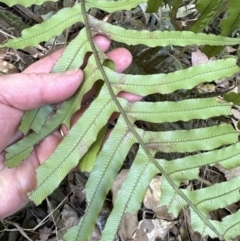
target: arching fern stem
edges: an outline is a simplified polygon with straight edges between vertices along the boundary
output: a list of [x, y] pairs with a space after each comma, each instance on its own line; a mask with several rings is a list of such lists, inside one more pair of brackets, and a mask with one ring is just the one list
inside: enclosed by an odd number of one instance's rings
[[89, 41], [96, 61], [97, 66], [101, 73], [104, 81], [109, 91], [110, 95], [112, 99], [115, 103], [120, 113], [123, 117], [129, 129], [134, 135], [137, 140], [142, 147], [148, 157], [150, 161], [152, 161], [166, 179], [171, 185], [177, 194], [180, 195], [199, 216], [205, 224], [212, 229], [213, 232], [217, 235], [220, 240], [225, 240], [222, 236], [209, 221], [204, 216], [192, 203], [184, 194], [172, 180], [167, 174], [165, 171], [157, 162], [153, 157], [136, 131], [129, 120], [125, 112], [120, 104], [117, 99], [112, 88], [107, 76], [103, 68], [98, 55], [97, 52], [94, 42], [93, 42], [91, 34], [87, 16], [85, 5], [85, 0], [81, 0], [82, 15], [83, 17], [87, 35]]

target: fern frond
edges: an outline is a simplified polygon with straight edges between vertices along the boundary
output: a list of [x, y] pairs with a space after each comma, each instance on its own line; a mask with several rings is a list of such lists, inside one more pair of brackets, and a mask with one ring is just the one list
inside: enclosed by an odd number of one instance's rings
[[[44, 138], [56, 129], [57, 129], [62, 122], [69, 128], [70, 124], [70, 119], [74, 112], [79, 109], [81, 101], [83, 96], [92, 86], [95, 80], [91, 77], [95, 75], [96, 69], [92, 72], [90, 68], [89, 72], [89, 78], [86, 71], [86, 75], [88, 78], [88, 82], [82, 86], [82, 88], [72, 97], [63, 103], [63, 104], [54, 116], [47, 122], [43, 125], [40, 133], [32, 133], [28, 136], [6, 149], [7, 153], [5, 163], [9, 167], [15, 167], [30, 155], [34, 145], [38, 143]], [[86, 37], [86, 33], [83, 29], [79, 35], [70, 43], [66, 49], [66, 51], [56, 64], [52, 71], [53, 72], [60, 71], [58, 72], [64, 71], [68, 69], [79, 68], [82, 64], [84, 58], [85, 52], [90, 51], [90, 46], [88, 42]], [[27, 132], [31, 128], [32, 122], [39, 118], [39, 114], [32, 117], [34, 118], [29, 118], [23, 117], [22, 126], [24, 126], [24, 132]], [[31, 115], [31, 113], [26, 112], [25, 116], [26, 115]], [[46, 113], [43, 114], [46, 116]]]
[[121, 117], [120, 117], [117, 124], [103, 148], [99, 154], [86, 186], [86, 192], [88, 204], [87, 209], [87, 215], [82, 218], [77, 226], [69, 230], [65, 236], [65, 240], [89, 240], [99, 213], [101, 209], [105, 197], [111, 187], [112, 183], [116, 177], [123, 163], [123, 161], [127, 155], [131, 147], [136, 141], [132, 133], [129, 131], [127, 126]]
[[110, 1], [106, 0], [96, 1], [89, 0], [91, 1], [86, 1], [86, 10], [88, 10], [91, 8], [97, 8], [105, 11], [111, 13], [116, 11], [123, 10], [123, 5], [125, 10], [129, 10], [137, 6], [138, 4], [148, 2], [148, 0], [130, 0], [132, 1], [126, 0]]
[[[219, 46], [239, 44], [239, 39], [231, 38], [209, 34], [198, 33], [198, 34], [188, 31], [184, 31], [176, 33], [175, 31], [155, 31], [151, 32], [146, 30], [139, 31], [133, 30], [126, 30], [118, 26], [115, 26], [105, 22], [98, 20], [92, 16], [88, 16], [89, 22], [89, 27], [91, 31], [95, 34], [103, 34], [110, 38], [110, 39], [131, 45], [143, 44], [149, 47], [163, 46], [172, 45], [180, 46], [193, 45], [204, 45]], [[135, 36], [134, 38], [131, 36]]]
[[[229, 36], [233, 30], [235, 30], [239, 28], [240, 27], [240, 23], [239, 6], [237, 2], [233, 0], [229, 0], [228, 7], [225, 15], [226, 15], [221, 22], [220, 25], [222, 31], [221, 31], [220, 35], [225, 36]], [[223, 47], [213, 47], [207, 46], [203, 48], [203, 52], [207, 54], [210, 57], [219, 54], [223, 49]]]
[[48, 1], [57, 2], [57, 0], [2, 0], [1, 2], [11, 7], [15, 5], [19, 4], [25, 7], [29, 7], [34, 4], [35, 5], [41, 5], [46, 2]]
[[[105, 94], [104, 96], [100, 95], [96, 101], [92, 103], [88, 110], [82, 117], [74, 126], [66, 137], [62, 141], [53, 155], [51, 155], [47, 161], [37, 169], [38, 188], [36, 190], [29, 194], [29, 198], [35, 202], [36, 204], [40, 204], [46, 196], [53, 192], [53, 191], [59, 184], [62, 180], [62, 177], [67, 175], [68, 172], [77, 165], [80, 158], [84, 156], [88, 149], [91, 145], [96, 139], [96, 135], [100, 130], [106, 123], [105, 116], [110, 116], [116, 109], [112, 102], [109, 100], [109, 96]], [[100, 110], [100, 113], [98, 113], [98, 118], [95, 117], [95, 113], [96, 108]], [[51, 183], [51, 186], [48, 185]]]
[[164, 0], [149, 0], [148, 2], [148, 6], [146, 12], [149, 13], [157, 12], [160, 6], [162, 5], [163, 1]]
[[101, 241], [108, 240], [114, 240], [114, 238], [121, 220], [120, 218], [126, 213], [135, 214], [141, 206], [141, 200], [143, 200], [145, 194], [149, 184], [152, 179], [159, 171], [157, 167], [151, 162], [150, 163], [148, 157], [142, 148], [140, 147], [134, 161], [129, 173], [127, 177], [124, 181], [121, 188], [118, 193], [117, 197], [114, 203], [114, 208], [111, 214], [108, 219], [104, 230], [102, 234]]
[[26, 112], [23, 117], [22, 120], [19, 130], [25, 134], [25, 136], [30, 129], [31, 129], [35, 132], [38, 133], [44, 124], [46, 122], [47, 118], [53, 110], [53, 107], [50, 105], [47, 105], [43, 106], [38, 109], [34, 109]]
[[150, 75], [146, 78], [145, 76], [141, 75], [126, 75], [121, 73], [117, 73], [109, 69], [105, 68], [105, 72], [109, 77], [111, 84], [113, 87], [116, 94], [122, 90], [137, 94], [141, 93], [141, 95], [149, 95], [155, 93], [159, 93], [166, 94], [174, 92], [174, 91], [182, 88], [186, 89], [190, 89], [194, 87], [203, 82], [210, 82], [222, 78], [223, 76], [230, 77], [239, 72], [239, 68], [236, 64], [236, 58], [229, 58], [227, 59], [214, 61], [206, 64], [199, 65], [175, 72], [166, 74], [158, 74]]
[[222, 10], [224, 10], [228, 2], [227, 0], [221, 1], [223, 0], [198, 0], [196, 4], [196, 8], [200, 14], [200, 15], [197, 20], [189, 30], [196, 33], [198, 32], [202, 32], [213, 20], [214, 18], [220, 14]]
[[[56, 151], [37, 171], [38, 185], [38, 189], [28, 195], [35, 203], [39, 203], [58, 186], [61, 179], [55, 177], [66, 175], [77, 163], [80, 158], [84, 156], [90, 146], [96, 139], [96, 134], [106, 123], [108, 118], [114, 111], [118, 111], [115, 104], [112, 100], [105, 85], [104, 85], [99, 95], [82, 117], [72, 129], [69, 134], [62, 142]], [[142, 102], [130, 103], [128, 101], [121, 99], [118, 100], [127, 116], [132, 124], [137, 120], [144, 120], [154, 122], [168, 121], [187, 120], [194, 118], [201, 118], [205, 119], [214, 116], [230, 114], [231, 104], [227, 103], [219, 103], [213, 98], [206, 99], [186, 100], [178, 102], [146, 103]], [[95, 194], [99, 197], [103, 197], [109, 190], [111, 185], [106, 185], [106, 182], [113, 181], [121, 165], [120, 162], [118, 168], [107, 165], [110, 169], [100, 169], [96, 163], [98, 175], [102, 181], [95, 186], [87, 184], [86, 189], [86, 193], [92, 193], [88, 196], [89, 205], [87, 208], [87, 214], [82, 220], [78, 226], [69, 231], [66, 237], [68, 240], [77, 239], [84, 229], [84, 240], [88, 240], [95, 225], [89, 225], [89, 223], [94, 224], [104, 199], [100, 198], [97, 203], [92, 195]], [[235, 73], [240, 69], [236, 65], [234, 59], [229, 59], [224, 62], [230, 64], [227, 68], [227, 74], [222, 68], [219, 72], [223, 75], [230, 75]], [[193, 74], [198, 75], [202, 81], [202, 74], [207, 72], [203, 66], [195, 66], [195, 71], [183, 72], [189, 75], [190, 80]], [[146, 88], [151, 82], [151, 78], [147, 82], [141, 81], [141, 86], [138, 86], [136, 93], [146, 93]], [[211, 148], [219, 147], [219, 145], [230, 144], [220, 135], [220, 142], [216, 141], [216, 146]], [[116, 94], [123, 89], [121, 87], [112, 85], [113, 91]], [[99, 70], [94, 77], [97, 80], [102, 78]], [[89, 65], [95, 70], [98, 66], [91, 61]], [[51, 167], [53, 160], [58, 160], [54, 167], [54, 173]], [[185, 80], [185, 84], [181, 83], [181, 89], [189, 84]], [[121, 147], [120, 143], [111, 140], [116, 146]], [[109, 151], [110, 149], [108, 142], [104, 145]], [[202, 143], [199, 147], [204, 149], [203, 142], [207, 141], [203, 139]], [[104, 69], [105, 73], [112, 72], [105, 67]], [[156, 93], [156, 88], [151, 88], [152, 93]], [[233, 139], [236, 140], [236, 132], [233, 132]], [[123, 83], [131, 82], [127, 77]], [[205, 35], [197, 34], [197, 38]], [[216, 78], [216, 75], [212, 74], [212, 78]], [[108, 28], [107, 33], [113, 29]], [[213, 40], [219, 37], [213, 36]], [[211, 73], [211, 67], [207, 70]], [[101, 157], [101, 151], [97, 159]], [[118, 32], [120, 39], [122, 35]], [[136, 43], [141, 43], [144, 39]], [[75, 139], [75, 144], [71, 141]], [[124, 149], [128, 151], [130, 147]], [[49, 188], [49, 183], [53, 184]], [[99, 194], [97, 190], [102, 190]], [[113, 75], [111, 79], [116, 78]], [[123, 161], [123, 155], [120, 160]], [[232, 143], [231, 137], [229, 142]], [[167, 40], [171, 41], [171, 37]], [[125, 128], [121, 127], [122, 131]], [[122, 31], [127, 32], [127, 30]]]
[[171, 22], [175, 27], [176, 30], [178, 30], [178, 24], [176, 22], [176, 18], [177, 12], [179, 8], [182, 3], [182, 0], [174, 0], [176, 1], [172, 1], [172, 7], [169, 13], [169, 16], [171, 20]]
[[37, 46], [40, 42], [49, 40], [50, 39], [55, 36], [59, 35], [67, 28], [79, 21], [82, 21], [81, 9], [80, 5], [76, 5], [72, 8], [65, 8], [61, 10], [56, 14], [52, 17], [44, 22], [33, 26], [22, 31], [22, 36], [19, 38], [11, 39], [7, 42], [3, 44], [0, 45], [1, 48], [6, 47], [17, 49], [21, 48], [22, 49], [28, 46]]
[[[190, 206], [193, 228], [201, 234], [228, 240], [238, 235], [233, 226], [238, 226], [239, 222], [230, 218], [240, 216], [239, 212], [226, 218], [221, 222], [211, 221], [208, 217], [210, 211], [224, 207], [238, 200], [239, 178], [202, 189], [193, 191], [178, 189], [182, 181], [198, 179], [199, 170], [204, 166], [218, 163], [228, 169], [239, 166], [239, 152], [238, 133], [230, 124], [226, 124], [189, 130], [182, 130], [159, 132], [146, 131], [137, 127], [136, 121], [146, 121], [152, 123], [158, 123], [184, 121], [231, 115], [232, 103], [221, 102], [214, 98], [194, 98], [180, 101], [150, 102], [137, 102], [133, 103], [117, 96], [118, 92], [125, 91], [144, 96], [157, 93], [168, 94], [181, 89], [190, 89], [201, 83], [208, 82], [236, 75], [240, 69], [237, 65], [235, 57], [219, 60], [166, 74], [159, 74], [144, 76], [139, 75], [121, 74], [103, 65], [106, 55], [96, 48], [92, 41], [92, 35], [103, 34], [116, 41], [132, 45], [143, 44], [149, 47], [173, 45], [177, 46], [198, 45], [224, 46], [239, 44], [239, 39], [222, 36], [209, 35], [187, 31], [179, 32], [143, 31], [127, 30], [96, 19], [86, 14], [83, 0], [81, 5], [77, 4], [72, 8], [63, 9], [50, 19], [43, 23], [23, 31], [22, 37], [10, 41], [1, 46], [6, 46], [22, 48], [29, 45], [35, 45], [61, 33], [64, 29], [78, 22], [83, 22], [85, 26], [76, 39], [71, 42], [51, 72], [60, 72], [73, 68], [79, 68], [87, 52], [93, 52], [84, 71], [84, 82], [77, 92], [70, 99], [63, 103], [60, 109], [50, 119], [46, 121], [50, 109], [43, 110], [44, 116], [39, 119], [40, 110], [31, 111], [25, 115], [22, 128], [26, 134], [31, 127], [35, 131], [7, 149], [6, 164], [11, 167], [19, 164], [22, 160], [27, 158], [35, 145], [63, 123], [69, 128], [71, 116], [80, 108], [82, 98], [92, 87], [95, 82], [102, 80], [103, 84], [99, 93], [82, 116], [59, 145], [56, 150], [37, 170], [37, 189], [29, 194], [29, 198], [37, 204], [41, 203], [60, 183], [70, 170], [76, 166], [81, 158], [90, 152], [92, 144], [96, 141], [98, 134], [107, 123], [112, 113], [118, 112], [120, 116], [108, 139], [103, 145], [101, 151], [96, 154], [96, 160], [86, 186], [87, 206], [85, 214], [77, 226], [69, 230], [65, 236], [66, 240], [89, 240], [105, 198], [129, 151], [134, 144], [139, 145], [135, 159], [128, 175], [116, 197], [113, 210], [110, 216], [103, 233], [102, 240], [113, 240], [122, 217], [126, 213], [136, 213], [140, 206], [150, 180], [156, 175], [162, 175], [162, 197], [159, 205], [167, 205], [170, 212], [177, 216], [186, 205]], [[135, 7], [144, 0], [97, 1], [89, 0], [85, 3], [88, 10], [93, 7], [110, 12]], [[204, 0], [199, 0], [198, 8], [202, 14], [208, 16], [204, 21], [200, 19], [195, 26], [202, 28], [220, 11], [222, 6], [225, 2], [217, 1], [216, 8], [212, 11]], [[153, 157], [159, 152], [192, 152], [193, 155], [169, 161]], [[172, 13], [178, 8], [180, 2], [175, 0], [175, 8]], [[39, 129], [31, 124], [39, 120]]]

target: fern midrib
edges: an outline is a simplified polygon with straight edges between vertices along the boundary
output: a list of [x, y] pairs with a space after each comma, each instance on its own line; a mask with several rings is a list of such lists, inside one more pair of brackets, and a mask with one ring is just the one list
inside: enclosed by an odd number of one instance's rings
[[[112, 161], [107, 164], [109, 165], [106, 165], [103, 172], [102, 171], [103, 176], [101, 176], [99, 177], [99, 181], [97, 183], [96, 190], [99, 190], [99, 186], [100, 188], [103, 181], [104, 181], [104, 174], [108, 171], [109, 167], [112, 163], [114, 160], [114, 155], [118, 152], [114, 151], [112, 152], [113, 154], [108, 158], [112, 160]], [[91, 211], [91, 206], [96, 203], [95, 200], [96, 200], [95, 198], [98, 193], [96, 192], [94, 192], [91, 198], [91, 200], [88, 200], [88, 203], [87, 208], [85, 212], [86, 213], [88, 213], [89, 208]], [[122, 136], [121, 140], [119, 141], [119, 145], [116, 145], [115, 147], [116, 151], [118, 149], [120, 144], [129, 133], [129, 130], [126, 130]], [[77, 236], [79, 236], [81, 230], [79, 229], [78, 228]]]
[[[214, 139], [214, 138], [222, 136], [222, 137], [227, 136], [232, 134], [236, 134], [236, 132], [228, 132], [230, 133], [225, 133], [220, 135], [216, 135], [216, 136], [213, 135], [209, 137], [203, 138], [199, 138], [195, 137], [194, 139], [186, 139], [188, 140], [184, 139], [175, 141], [163, 141], [161, 144], [163, 143], [163, 145], [172, 144], [185, 143], [192, 142], [196, 142], [196, 143], [200, 141], [209, 140]], [[154, 146], [159, 145], [159, 142], [155, 141], [151, 142], [149, 142], [145, 144], [149, 146], [153, 145]]]
[[[70, 61], [66, 67], [67, 70], [69, 70], [72, 64], [72, 63], [76, 57], [77, 55], [77, 51], [74, 57], [73, 57], [71, 61]], [[79, 51], [83, 48], [86, 43], [87, 45], [87, 40], [88, 42], [87, 38], [84, 44], [83, 42], [83, 45], [79, 46]], [[82, 84], [83, 84], [83, 83], [82, 82]]]
[[[70, 148], [68, 152], [67, 153], [67, 154], [64, 159], [67, 160], [73, 151], [75, 149], [76, 149], [79, 144], [79, 140], [78, 140], [75, 145], [73, 145], [71, 149]], [[44, 181], [39, 184], [38, 185], [39, 190], [40, 188], [40, 187], [44, 185], [46, 183], [48, 183], [48, 179], [47, 177]], [[85, 135], [88, 133], [88, 128], [86, 128], [82, 135], [82, 139], [81, 137], [80, 140], [83, 140]], [[102, 107], [102, 109], [106, 109], [106, 106], [112, 103], [110, 102], [112, 101], [107, 101]], [[58, 168], [55, 168], [53, 172], [50, 173], [48, 177], [53, 176], [54, 174], [54, 172], [58, 171]], [[91, 126], [96, 122], [95, 118], [94, 120], [89, 122], [89, 126]], [[31, 192], [28, 196], [29, 197], [35, 192]], [[64, 161], [59, 165], [60, 166], [64, 164]], [[100, 113], [104, 113], [104, 111], [100, 111]]]
[[157, 162], [152, 156], [150, 152], [134, 128], [116, 97], [109, 81], [102, 67], [95, 45], [94, 45], [90, 31], [90, 27], [89, 27], [87, 15], [86, 16], [85, 1], [81, 0], [82, 14], [84, 21], [88, 38], [94, 54], [97, 65], [101, 72], [104, 81], [109, 91], [110, 95], [112, 99], [116, 105], [120, 113], [123, 117], [129, 129], [134, 135], [137, 140], [142, 147], [148, 157], [155, 165], [156, 166], [171, 185], [177, 194], [179, 194], [189, 205], [199, 216], [205, 224], [207, 224], [218, 237], [222, 240], [225, 240], [222, 236], [215, 228], [193, 204], [175, 184], [165, 171]]
[[[92, 24], [89, 27], [90, 30], [95, 33], [102, 34], [116, 41], [125, 43], [129, 45], [144, 44], [146, 41], [148, 47], [165, 46], [170, 45], [179, 46], [194, 45], [192, 46], [201, 45], [221, 46], [230, 45], [234, 45], [239, 44], [239, 39], [223, 36], [217, 36], [209, 33], [207, 37], [205, 33], [196, 33], [189, 31], [183, 31], [179, 32], [178, 36], [176, 37], [176, 31], [162, 31], [160, 35], [160, 31], [156, 31], [150, 32], [146, 30], [139, 31], [135, 30], [127, 30], [121, 27], [115, 26], [103, 21], [101, 21], [89, 15], [87, 20]], [[133, 38], [132, 36], [138, 36]], [[148, 37], [145, 35], [148, 34]]]
[[[42, 35], [47, 33], [44, 32], [42, 33], [37, 34], [39, 35], [34, 35], [33, 37], [29, 37], [28, 40], [34, 39], [38, 39], [40, 35], [41, 37]], [[19, 45], [19, 42], [22, 42], [20, 41], [15, 43], [12, 43], [13, 47], [15, 45]], [[76, 17], [77, 16], [72, 16], [71, 18], [70, 16], [68, 20], [72, 20], [71, 19]], [[51, 30], [55, 28], [55, 27], [49, 30], [50, 33], [51, 31]], [[65, 23], [61, 23], [65, 25], [66, 22], [63, 22]], [[21, 40], [24, 42], [25, 42], [25, 38], [24, 40]], [[59, 26], [61, 24], [60, 22]]]
[[[195, 108], [193, 107], [192, 109], [190, 108], [184, 109], [173, 111], [168, 111], [170, 110], [162, 111], [162, 109], [159, 113], [163, 114], [166, 113], [175, 113], [188, 112], [192, 110], [193, 111], [196, 110], [197, 109]], [[133, 111], [126, 111], [126, 113], [130, 114], [134, 114], [138, 113], [151, 115], [152, 114], [154, 115], [159, 112], [155, 111], [151, 112], [147, 111], [143, 111], [139, 112]], [[220, 107], [219, 104], [216, 104], [216, 106], [205, 107], [199, 108], [197, 110], [201, 110], [211, 109], [215, 107]], [[227, 104], [222, 104], [221, 107], [226, 107], [224, 106], [228, 107], [230, 105], [226, 103]]]
[[238, 225], [239, 227], [240, 221], [238, 222], [236, 222], [233, 226], [232, 224], [229, 228], [228, 227], [224, 233], [224, 238], [226, 235], [229, 231], [230, 230], [234, 228], [234, 227]]
[[[111, 84], [114, 85], [118, 86], [121, 85], [123, 86], [124, 85], [136, 87], [145, 87], [149, 86], [151, 87], [156, 86], [158, 89], [160, 85], [161, 86], [170, 85], [174, 85], [177, 83], [189, 80], [189, 77], [184, 78], [180, 78], [178, 77], [177, 80], [172, 80], [174, 81], [169, 80], [167, 83], [160, 83], [145, 85], [147, 84], [136, 83], [130, 84], [132, 83], [123, 83], [119, 84], [119, 82], [117, 82], [111, 81]], [[209, 70], [204, 73], [197, 74], [191, 77], [194, 78], [199, 77], [204, 78], [205, 75], [214, 74], [220, 72], [221, 72], [224, 70], [229, 70], [234, 69], [236, 68], [236, 64], [231, 67], [227, 67], [216, 70]], [[171, 73], [169, 74], [155, 74], [155, 75], [160, 77], [169, 75], [173, 75], [175, 73]], [[190, 69], [186, 69], [184, 70], [180, 70], [178, 74], [182, 71], [183, 72], [185, 72]], [[238, 75], [238, 73], [233, 76], [233, 77]], [[208, 79], [206, 79], [206, 82], [208, 82]], [[209, 80], [210, 83], [213, 80]], [[218, 61], [223, 61], [221, 60], [215, 60]], [[192, 68], [191, 66], [190, 68]]]
[[[138, 177], [135, 182], [134, 187], [138, 186], [137, 185], [140, 181], [144, 173], [149, 168], [147, 168], [150, 164], [151, 166], [151, 162], [148, 161], [144, 166], [146, 168], [142, 168], [142, 170], [139, 174], [138, 172]], [[121, 218], [126, 211], [127, 209], [128, 211], [128, 207], [132, 200], [131, 201], [131, 197], [134, 195], [129, 195], [129, 199], [128, 197], [126, 204], [125, 202], [124, 208], [120, 211], [122, 212], [118, 214]], [[131, 191], [134, 192], [134, 190]]]
[[[62, 123], [66, 116], [59, 112], [63, 106], [57, 111], [57, 112], [50, 120], [45, 123], [44, 128], [42, 126], [42, 131], [39, 132], [41, 133], [32, 133], [16, 143], [21, 145], [21, 142], [26, 143], [27, 143], [27, 148], [22, 149], [21, 152], [18, 152], [9, 158], [6, 158], [5, 164], [9, 162], [17, 156], [18, 156], [27, 151], [30, 149], [32, 149], [34, 145], [38, 143], [42, 140], [59, 127], [60, 124]], [[5, 150], [8, 152], [9, 148], [14, 147], [12, 146], [11, 146]]]
[[236, 191], [237, 190], [239, 190], [239, 187], [234, 188], [236, 189], [232, 189], [229, 191], [224, 191], [224, 193], [220, 195], [212, 196], [209, 198], [205, 198], [205, 199], [200, 201], [195, 204], [197, 206], [198, 206], [205, 202], [212, 201], [210, 200], [215, 199], [219, 197], [223, 197], [227, 195], [231, 196], [229, 194]]
[[[32, 118], [31, 122], [29, 123], [29, 127], [27, 132], [30, 130], [34, 122], [34, 121], [40, 110], [40, 109], [39, 107]], [[24, 121], [22, 118], [22, 123]], [[21, 126], [19, 128], [21, 131]], [[31, 110], [29, 111], [33, 111], [35, 110]], [[28, 133], [24, 133], [25, 135]], [[26, 114], [26, 113], [27, 112], [23, 113]]]
[[[169, 177], [170, 176], [178, 173], [182, 173], [184, 171], [190, 171], [194, 168], [198, 168], [201, 166], [208, 165], [212, 165], [217, 163], [221, 164], [227, 160], [229, 160], [235, 157], [238, 157], [240, 153], [240, 147], [240, 143], [236, 143], [228, 147], [225, 147], [225, 151], [227, 148], [227, 153], [231, 153], [228, 149], [234, 145], [237, 146], [239, 145], [239, 148], [236, 147], [239, 151], [234, 153], [233, 155], [225, 155], [224, 157], [224, 153], [219, 154], [215, 152], [220, 152], [224, 150], [224, 148], [212, 151], [210, 151], [198, 154], [198, 156], [199, 156], [203, 157], [200, 159], [204, 160], [208, 159], [205, 163], [204, 161], [199, 165], [195, 165], [191, 166], [187, 165], [189, 167], [187, 168], [185, 167], [184, 169], [180, 166], [176, 164], [175, 164], [175, 166], [180, 167], [176, 169], [176, 170], [168, 172]], [[220, 156], [223, 158], [217, 158], [217, 160], [216, 160], [213, 158], [209, 158], [208, 155], [212, 153], [211, 152], [215, 153], [216, 156]], [[178, 160], [179, 159], [176, 159], [171, 162], [168, 162], [165, 164], [170, 165], [174, 165], [174, 164], [172, 164]], [[181, 160], [185, 160], [189, 158], [189, 156], [187, 157], [181, 158]], [[167, 167], [167, 168], [171, 170], [171, 168]], [[224, 165], [223, 166], [225, 169]]]

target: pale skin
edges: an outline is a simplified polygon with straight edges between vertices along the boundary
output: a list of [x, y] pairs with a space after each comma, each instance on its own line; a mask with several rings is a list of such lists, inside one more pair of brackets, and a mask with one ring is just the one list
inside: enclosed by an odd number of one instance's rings
[[[5, 153], [4, 150], [7, 146], [20, 136], [18, 129], [24, 111], [39, 107], [46, 104], [59, 103], [70, 97], [80, 86], [83, 79], [83, 72], [80, 70], [73, 70], [69, 73], [49, 73], [58, 59], [62, 54], [63, 50], [60, 50], [28, 67], [23, 73], [11, 75], [1, 76], [0, 87], [0, 128], [1, 132], [0, 147], [0, 219], [6, 218], [19, 210], [26, 205], [29, 201], [27, 197], [27, 193], [33, 190], [36, 186], [36, 176], [35, 171], [54, 151], [62, 139], [58, 129], [36, 146], [28, 159], [23, 162], [20, 166], [9, 170], [4, 164]], [[131, 54], [125, 48], [121, 48], [111, 51], [106, 55], [115, 62], [116, 71], [121, 72], [128, 67], [132, 60]], [[96, 36], [94, 40], [97, 45], [105, 52], [110, 45], [110, 40], [103, 36]], [[123, 93], [121, 96], [132, 101], [142, 99], [132, 94]]]

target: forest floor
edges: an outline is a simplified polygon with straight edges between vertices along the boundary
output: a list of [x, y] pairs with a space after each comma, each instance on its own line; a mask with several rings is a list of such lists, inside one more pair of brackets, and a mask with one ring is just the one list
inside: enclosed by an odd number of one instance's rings
[[[0, 240], [17, 241], [33, 240], [46, 241], [62, 240], [67, 228], [77, 224], [84, 212], [86, 206], [85, 195], [83, 190], [89, 174], [75, 170], [68, 175], [57, 189], [40, 205], [36, 207], [31, 203], [17, 213], [0, 222]], [[178, 217], [169, 222], [156, 222], [156, 216], [160, 216], [166, 212], [165, 208], [156, 209], [156, 204], [159, 200], [159, 194], [161, 190], [161, 178], [157, 176], [150, 185], [138, 214], [134, 218], [130, 215], [125, 219], [128, 228], [120, 226], [118, 240], [125, 236], [127, 240], [143, 241], [147, 240], [176, 240], [180, 241], [191, 240], [195, 241], [206, 240], [213, 240], [208, 237], [203, 239], [191, 229], [188, 210], [184, 209]], [[132, 53], [134, 61], [126, 71], [127, 73], [138, 74], [168, 73], [202, 63], [206, 63], [211, 60], [197, 48], [193, 45], [186, 48], [178, 48], [171, 46], [155, 48], [147, 48], [143, 46], [131, 47], [113, 42], [111, 48], [124, 47], [128, 48]], [[144, 14], [143, 10], [144, 6], [139, 7], [131, 11], [126, 11], [109, 15], [105, 12], [92, 10], [91, 14], [100, 18], [126, 28], [157, 30], [170, 30], [176, 28], [181, 31], [198, 18], [197, 12], [192, 1], [182, 1], [186, 4], [180, 9], [174, 26], [169, 19], [168, 15], [169, 9], [166, 7], [153, 14]], [[74, 0], [62, 0], [55, 3], [49, 1], [41, 6], [33, 6], [29, 8], [25, 8], [18, 5], [10, 8], [0, 3], [0, 43], [4, 43], [7, 39], [16, 37], [21, 35], [21, 31], [26, 28], [42, 22], [64, 7], [73, 6]], [[54, 38], [35, 47], [28, 47], [23, 50], [0, 49], [0, 75], [19, 73], [38, 60], [64, 46], [73, 39], [81, 28], [80, 24], [67, 30], [61, 35]], [[208, 167], [202, 169], [201, 178], [193, 182], [184, 184], [197, 187], [203, 185], [207, 186], [230, 178], [231, 173], [226, 173], [219, 167]], [[187, 93], [193, 96], [203, 95], [208, 96], [217, 96], [230, 88], [237, 80], [230, 79], [226, 81], [217, 81], [196, 88]], [[158, 239], [153, 235], [151, 239], [141, 238], [134, 238], [133, 233], [143, 231], [141, 227], [134, 228], [130, 224], [137, 219], [151, 220], [146, 226], [154, 231], [161, 226], [164, 238]], [[115, 188], [112, 188], [111, 193], [102, 210], [91, 241], [97, 240], [112, 208], [111, 198], [117, 193], [119, 183], [115, 183]], [[179, 91], [171, 95], [165, 96], [158, 95], [147, 98], [162, 100], [181, 99], [187, 94]], [[134, 153], [130, 153], [126, 159], [123, 170], [119, 175], [119, 180], [126, 175], [127, 169], [133, 160]], [[210, 214], [216, 220], [226, 216], [229, 210], [222, 209]], [[188, 153], [169, 153], [161, 155], [166, 159], [172, 159], [186, 156]], [[217, 18], [208, 30], [209, 33], [216, 33], [219, 29]], [[237, 50], [229, 46], [225, 49], [226, 54], [237, 55]], [[202, 121], [191, 123], [191, 125], [205, 126], [209, 124]], [[239, 209], [239, 203], [230, 206], [231, 211]], [[218, 119], [210, 120], [217, 123]], [[170, 128], [165, 126], [155, 128]], [[235, 170], [235, 174], [240, 170]]]

